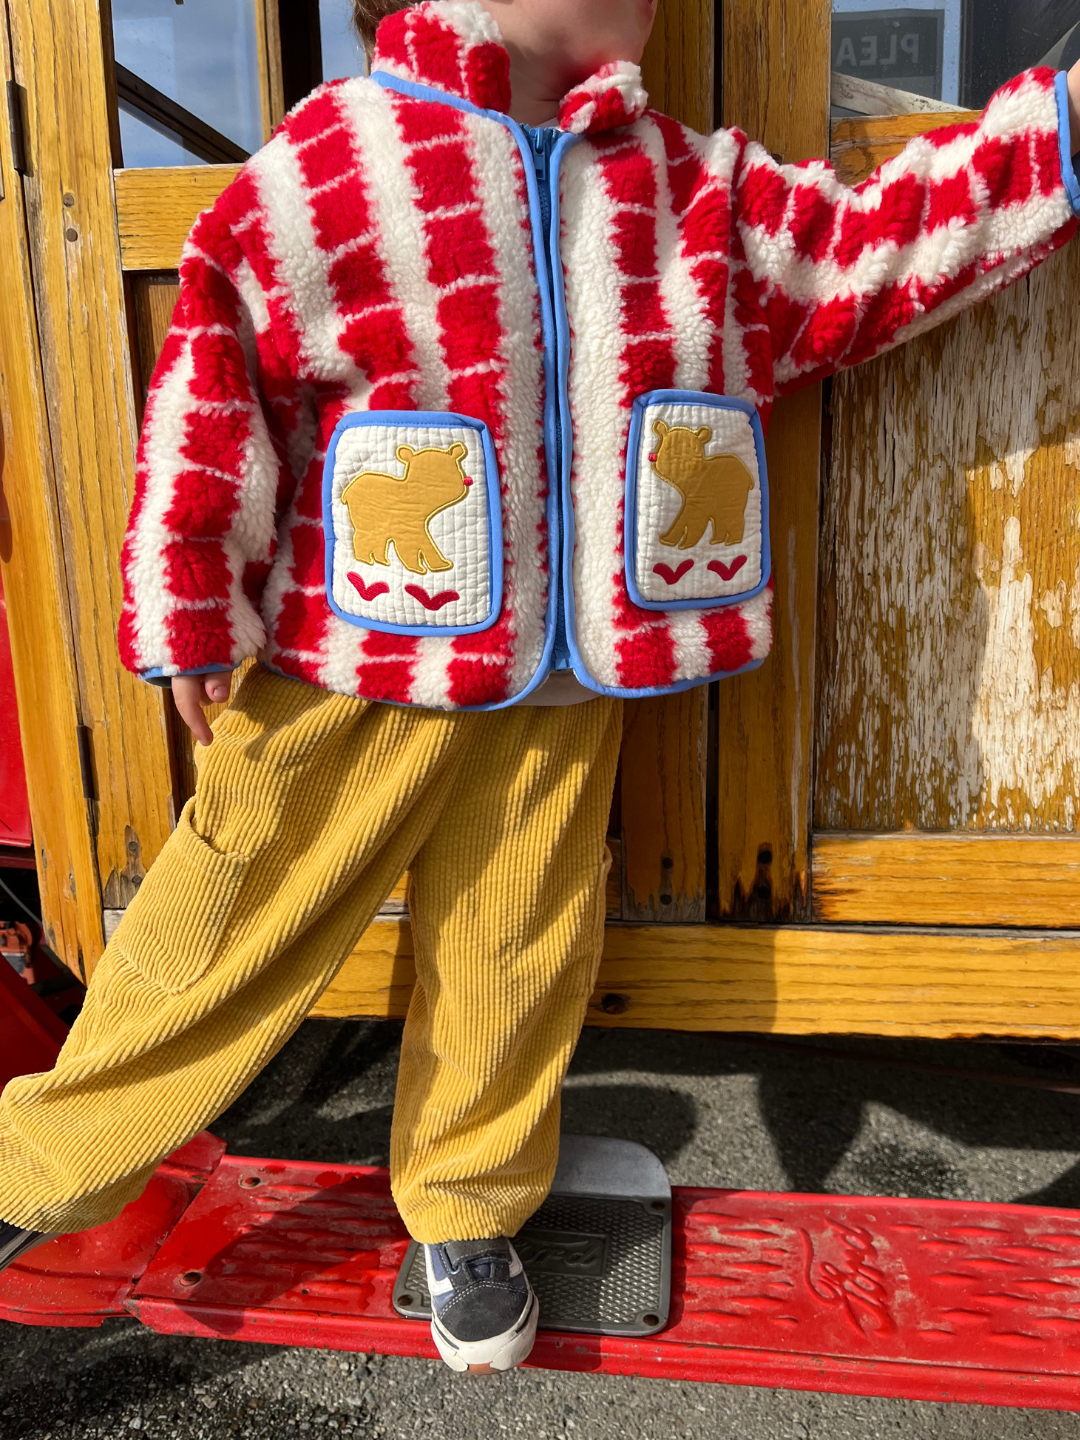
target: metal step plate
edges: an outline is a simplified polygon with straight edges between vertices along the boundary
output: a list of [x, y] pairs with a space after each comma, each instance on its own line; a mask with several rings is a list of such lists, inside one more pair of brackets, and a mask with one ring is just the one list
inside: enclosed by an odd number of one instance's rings
[[[671, 1191], [662, 1165], [655, 1155], [639, 1144], [606, 1138], [563, 1136], [559, 1164], [549, 1198], [513, 1240], [540, 1303], [540, 1327], [571, 1333], [646, 1337], [665, 1327], [670, 1307], [671, 1261]], [[431, 1309], [422, 1247], [413, 1242], [408, 1247], [392, 1293], [394, 1308], [404, 1317], [431, 1320]]]

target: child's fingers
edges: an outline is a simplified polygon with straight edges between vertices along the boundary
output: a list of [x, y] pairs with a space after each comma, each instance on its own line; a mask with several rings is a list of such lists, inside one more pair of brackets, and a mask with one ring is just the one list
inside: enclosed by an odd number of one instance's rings
[[232, 673], [207, 676], [205, 683], [205, 691], [207, 699], [210, 703], [225, 703], [230, 699]]
[[209, 724], [202, 708], [203, 700], [203, 686], [201, 677], [173, 677], [172, 686], [173, 699], [178, 712], [199, 744], [210, 745], [213, 737]]

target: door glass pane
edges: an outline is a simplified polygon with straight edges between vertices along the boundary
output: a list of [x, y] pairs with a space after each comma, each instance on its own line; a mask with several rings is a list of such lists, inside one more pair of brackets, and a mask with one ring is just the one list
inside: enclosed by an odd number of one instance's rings
[[832, 70], [858, 83], [858, 89], [839, 86], [833, 94], [845, 103], [833, 106], [838, 113], [892, 113], [923, 107], [901, 101], [875, 109], [873, 85], [972, 109], [982, 108], [996, 87], [1020, 70], [1041, 63], [1063, 69], [1080, 56], [1080, 0], [895, 0], [888, 6], [876, 0], [833, 0]]
[[319, 8], [323, 80], [348, 78], [365, 73], [365, 59], [362, 47], [351, 22], [352, 10], [351, 0], [319, 0]]
[[122, 152], [126, 166], [153, 167], [176, 166], [208, 163], [202, 158], [187, 151], [174, 133], [163, 126], [159, 129], [149, 122], [136, 110], [130, 110], [121, 100], [119, 114]]
[[259, 148], [263, 139], [255, 4], [261, 0], [113, 0], [112, 12], [124, 165], [129, 166], [195, 163], [200, 159], [222, 161], [239, 158]]

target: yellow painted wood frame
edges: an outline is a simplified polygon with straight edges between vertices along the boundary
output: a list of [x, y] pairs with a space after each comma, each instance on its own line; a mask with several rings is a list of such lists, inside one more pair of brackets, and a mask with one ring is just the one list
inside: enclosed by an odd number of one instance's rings
[[[1019, 1035], [1051, 1039], [1075, 1039], [1080, 1033], [1080, 933], [1005, 932], [890, 931], [836, 927], [650, 926], [621, 925], [608, 927], [598, 984], [588, 1007], [587, 1023], [600, 1026], [810, 1034], [822, 1032], [946, 1038]], [[411, 930], [404, 921], [378, 921], [368, 929], [352, 960], [323, 995], [317, 1014], [398, 1018], [404, 1015], [414, 977]]]
[[952, 125], [977, 120], [980, 112], [933, 112], [887, 117], [848, 118], [834, 121], [831, 127], [830, 157], [839, 177], [847, 184], [854, 185], [868, 177], [877, 166], [900, 152], [908, 141], [916, 136]]
[[[25, 90], [30, 164], [22, 188], [63, 559], [63, 582], [57, 589], [54, 575], [42, 573], [33, 615], [16, 617], [16, 625], [36, 620], [41, 606], [68, 606], [80, 718], [86, 730], [98, 876], [105, 908], [122, 908], [135, 892], [149, 860], [159, 851], [173, 824], [171, 771], [165, 715], [160, 694], [123, 671], [117, 662], [115, 635], [120, 608], [119, 552], [132, 494], [135, 430], [128, 325], [113, 192], [111, 127], [100, 12], [96, 1], [9, 0], [14, 76]], [[44, 721], [35, 706], [22, 717], [26, 731]], [[102, 945], [90, 936], [83, 957], [92, 965]], [[60, 773], [68, 784], [77, 784], [78, 766]]]
[[[100, 950], [102, 926], [100, 897], [91, 831], [93, 817], [76, 778], [81, 772], [77, 728], [80, 722], [78, 684], [74, 663], [59, 510], [32, 280], [28, 222], [20, 175], [14, 171], [7, 107], [0, 116], [0, 371], [0, 551], [37, 863], [48, 943], [77, 973]], [[5, 86], [13, 75], [6, 4], [0, 4], [0, 80]]]
[[964, 926], [994, 925], [1041, 928], [1080, 928], [1080, 836], [902, 832], [884, 833], [817, 831], [813, 840], [813, 908], [815, 921]]

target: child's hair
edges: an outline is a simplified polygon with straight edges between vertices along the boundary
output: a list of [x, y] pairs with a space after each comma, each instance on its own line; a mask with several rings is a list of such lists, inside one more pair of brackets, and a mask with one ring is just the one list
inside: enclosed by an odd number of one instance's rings
[[416, 4], [418, 0], [352, 0], [354, 25], [369, 56], [374, 46], [376, 30], [381, 20], [390, 14]]

